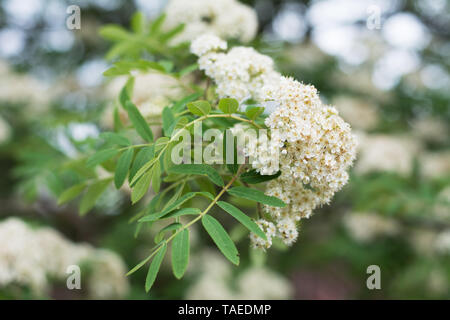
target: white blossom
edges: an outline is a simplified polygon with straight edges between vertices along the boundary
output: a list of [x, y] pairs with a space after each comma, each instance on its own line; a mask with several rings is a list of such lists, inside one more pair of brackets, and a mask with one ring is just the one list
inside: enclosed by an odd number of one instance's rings
[[86, 244], [76, 244], [69, 241], [52, 228], [44, 228], [32, 229], [19, 219], [15, 218], [10, 218], [0, 223], [0, 270], [0, 288], [5, 288], [13, 284], [19, 284], [30, 288], [38, 296], [46, 295], [53, 279], [65, 280], [67, 276], [66, 272], [68, 266], [86, 263], [92, 266], [92, 272], [88, 280], [89, 294], [91, 298], [117, 298], [122, 297], [128, 292], [128, 283], [125, 276], [126, 268], [122, 260], [113, 251], [96, 249]]
[[251, 41], [256, 35], [258, 24], [256, 13], [253, 9], [246, 5], [242, 4], [236, 0], [192, 0], [188, 1], [184, 0], [170, 0], [165, 10], [166, 18], [163, 27], [167, 30], [174, 28], [181, 24], [184, 24], [184, 30], [173, 39], [172, 43], [176, 44], [181, 42], [190, 41], [203, 34], [208, 33], [214, 34], [225, 39], [237, 39], [243, 42]]
[[210, 34], [206, 34], [199, 37], [194, 41], [192, 43], [190, 49], [191, 52], [199, 57], [211, 52], [218, 51], [222, 51], [227, 49], [227, 42], [226, 42], [215, 36]]
[[[205, 54], [197, 54], [199, 57], [199, 68], [204, 71], [206, 75], [214, 80], [217, 85], [216, 93], [221, 97], [230, 97], [242, 101], [251, 98], [258, 100], [262, 100], [262, 88], [266, 85], [279, 79], [280, 74], [274, 70], [274, 61], [269, 57], [259, 53], [251, 47], [234, 47], [226, 53], [210, 50]], [[207, 43], [217, 42], [222, 41], [218, 38], [214, 39], [208, 37], [207, 41], [201, 37], [193, 41], [191, 51], [195, 53], [201, 50], [192, 50], [201, 47], [212, 47]]]
[[[262, 300], [267, 299], [290, 299], [293, 293], [293, 287], [287, 279], [276, 273], [264, 267], [258, 266], [251, 266], [242, 273], [236, 277], [232, 277], [232, 271], [229, 263], [221, 256], [217, 253], [206, 250], [199, 255], [195, 256], [193, 260], [194, 270], [198, 272], [198, 276], [194, 282], [188, 289], [186, 295], [186, 299], [201, 300], [210, 300], [219, 299], [221, 300], [240, 299]], [[234, 287], [230, 284], [235, 281]]]
[[266, 194], [280, 198], [287, 204], [284, 208], [265, 206], [265, 210], [277, 221], [283, 218], [289, 217], [294, 220], [299, 220], [304, 217], [308, 218], [317, 206], [328, 203], [336, 191], [340, 190], [348, 181], [348, 175], [347, 171], [355, 159], [356, 147], [356, 140], [351, 131], [350, 125], [340, 118], [336, 109], [322, 104], [316, 89], [312, 86], [303, 84], [293, 79], [282, 77], [276, 82], [264, 87], [265, 101], [277, 101], [280, 106], [266, 118], [265, 124], [269, 129], [278, 131], [282, 145], [280, 155], [280, 164], [281, 176], [275, 180], [270, 181], [267, 186]]
[[263, 219], [260, 219], [256, 221], [256, 223], [265, 234], [267, 239], [268, 240], [265, 240], [252, 232], [250, 233], [250, 237], [251, 243], [253, 248], [263, 249], [264, 250], [270, 248], [272, 245], [272, 239], [276, 234], [276, 228], [274, 224], [273, 223]]
[[358, 241], [363, 242], [373, 241], [372, 240], [379, 236], [386, 235], [390, 235], [390, 236], [398, 234], [400, 227], [395, 220], [387, 218], [375, 213], [359, 212], [352, 212], [346, 214], [343, 219], [344, 225], [352, 237]]
[[415, 139], [409, 137], [383, 134], [363, 134], [358, 137], [359, 141], [359, 155], [355, 167], [355, 172], [359, 174], [365, 174], [371, 172], [376, 172], [383, 171], [394, 172], [404, 176], [410, 174], [412, 170], [414, 158], [418, 155], [422, 147], [421, 143]]
[[294, 220], [290, 218], [284, 218], [280, 220], [279, 220], [277, 224], [278, 234], [279, 232], [280, 237], [286, 245], [290, 246], [291, 245], [296, 241], [298, 236], [298, 232], [295, 220]]

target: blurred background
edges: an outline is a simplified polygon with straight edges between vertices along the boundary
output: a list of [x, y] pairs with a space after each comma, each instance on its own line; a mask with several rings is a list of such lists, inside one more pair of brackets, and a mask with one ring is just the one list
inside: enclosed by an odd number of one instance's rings
[[[94, 212], [84, 217], [79, 217], [75, 204], [58, 206], [55, 199], [70, 183], [72, 176], [59, 166], [62, 161], [77, 158], [104, 129], [102, 112], [114, 98], [102, 73], [111, 65], [104, 57], [110, 45], [97, 34], [103, 24], [116, 23], [128, 28], [133, 13], [139, 9], [150, 19], [160, 15], [166, 4], [166, 0], [77, 0], [0, 0], [0, 257], [0, 299], [82, 299], [95, 298], [154, 299], [227, 299], [446, 299], [450, 298], [450, 148], [449, 130], [450, 110], [450, 4], [447, 0], [379, 0], [243, 1], [257, 11], [260, 32], [251, 45], [274, 58], [280, 72], [317, 87], [323, 100], [336, 106], [343, 118], [351, 124], [360, 141], [359, 153], [348, 184], [329, 205], [317, 210], [311, 219], [302, 221], [298, 242], [290, 249], [278, 244], [265, 255], [249, 249], [249, 241], [238, 227], [230, 232], [235, 239], [240, 239], [241, 267], [234, 268], [220, 256], [202, 230], [194, 231], [191, 263], [186, 277], [179, 281], [172, 276], [169, 262], [165, 262], [155, 286], [148, 296], [144, 291], [145, 269], [128, 278], [123, 275], [146, 255], [155, 233], [151, 229], [134, 236], [135, 226], [128, 221], [136, 211], [129, 205], [129, 194], [112, 189], [102, 197]], [[81, 264], [82, 290], [66, 289], [66, 265]], [[67, 7], [75, 4], [81, 8], [81, 30], [70, 30], [66, 27]], [[381, 290], [369, 290], [366, 285], [369, 265], [378, 265], [381, 271]]]

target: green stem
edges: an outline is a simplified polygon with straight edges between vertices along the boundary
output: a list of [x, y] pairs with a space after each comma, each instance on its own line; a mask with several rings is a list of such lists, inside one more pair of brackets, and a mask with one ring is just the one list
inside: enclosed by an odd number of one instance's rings
[[[243, 168], [246, 164], [242, 164], [239, 168], [237, 172], [233, 177], [222, 189], [219, 193], [214, 199], [198, 216], [182, 227], [178, 229], [168, 238], [164, 242], [166, 245], [172, 240], [181, 232], [197, 222], [205, 215], [209, 212], [212, 207], [216, 204], [221, 197], [239, 177]], [[162, 242], [157, 245], [157, 247], [152, 249], [152, 253], [144, 260], [129, 272], [126, 274], [128, 275], [139, 269], [141, 267], [155, 255], [162, 247]]]

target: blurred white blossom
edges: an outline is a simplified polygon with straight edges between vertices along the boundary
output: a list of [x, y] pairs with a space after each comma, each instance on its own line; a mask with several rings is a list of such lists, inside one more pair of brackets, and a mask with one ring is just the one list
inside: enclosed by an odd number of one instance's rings
[[128, 282], [125, 276], [126, 267], [120, 257], [111, 251], [96, 249], [87, 244], [76, 244], [69, 241], [56, 231], [50, 228], [43, 228], [33, 229], [17, 218], [10, 218], [0, 223], [0, 263], [0, 288], [6, 288], [14, 283], [29, 287], [37, 296], [44, 296], [50, 288], [52, 279], [65, 280], [67, 267], [71, 265], [80, 265], [87, 262], [93, 269], [87, 280], [90, 298], [117, 298], [122, 297], [128, 292]]

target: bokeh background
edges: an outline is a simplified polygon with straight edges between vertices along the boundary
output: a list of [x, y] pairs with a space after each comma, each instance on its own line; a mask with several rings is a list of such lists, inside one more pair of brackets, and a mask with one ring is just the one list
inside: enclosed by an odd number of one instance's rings
[[[129, 194], [110, 189], [90, 215], [79, 217], [75, 204], [58, 206], [55, 199], [68, 185], [71, 178], [58, 169], [61, 161], [76, 158], [102, 130], [102, 112], [112, 99], [102, 73], [111, 63], [103, 58], [110, 45], [98, 35], [98, 28], [110, 22], [128, 27], [132, 14], [139, 9], [149, 18], [158, 17], [167, 2], [163, 0], [78, 0], [0, 0], [0, 299], [84, 299], [95, 298], [154, 299], [229, 298], [266, 299], [450, 299], [450, 148], [449, 129], [450, 107], [450, 4], [447, 0], [395, 1], [379, 0], [243, 1], [257, 10], [259, 22], [259, 36], [251, 45], [274, 58], [281, 72], [316, 86], [324, 100], [336, 106], [343, 118], [352, 125], [360, 143], [358, 158], [352, 171], [350, 183], [336, 196], [332, 204], [317, 210], [312, 218], [301, 223], [299, 241], [289, 249], [278, 244], [265, 255], [249, 249], [248, 240], [238, 227], [230, 232], [240, 243], [242, 266], [234, 268], [220, 256], [202, 231], [194, 229], [191, 265], [186, 277], [179, 282], [171, 275], [170, 262], [165, 262], [156, 284], [148, 296], [144, 291], [145, 269], [128, 278], [123, 275], [145, 256], [152, 244], [153, 230], [148, 230], [135, 237], [135, 226], [128, 221], [135, 211], [129, 204]], [[80, 264], [82, 272], [82, 290], [66, 289], [66, 267], [70, 264]], [[81, 7], [81, 30], [66, 29], [67, 7], [74, 4]], [[381, 268], [381, 290], [369, 290], [366, 285], [367, 269], [372, 264]]]

